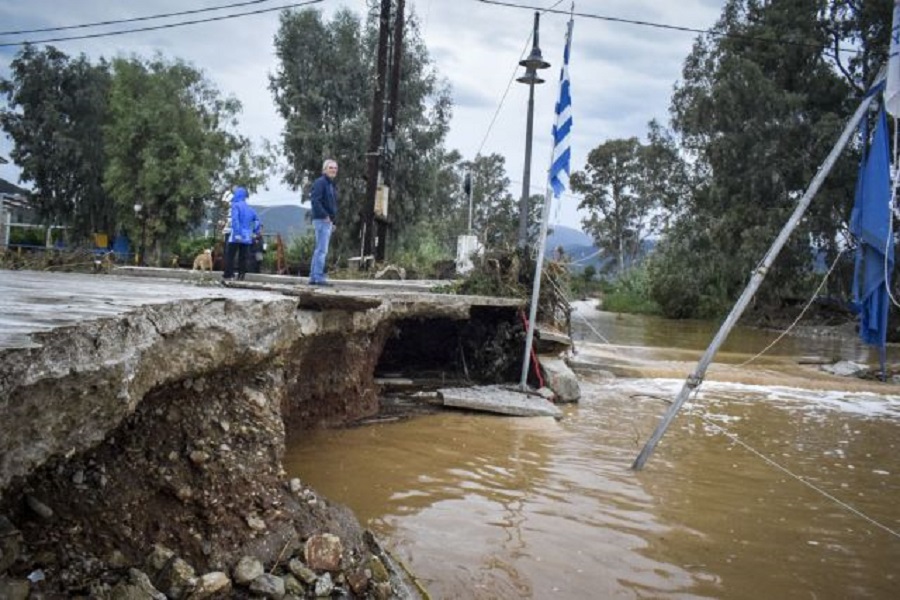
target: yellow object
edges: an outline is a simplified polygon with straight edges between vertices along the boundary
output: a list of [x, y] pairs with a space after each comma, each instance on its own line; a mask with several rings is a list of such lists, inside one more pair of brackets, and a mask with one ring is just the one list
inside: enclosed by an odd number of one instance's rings
[[379, 185], [376, 192], [374, 212], [378, 217], [387, 218], [388, 212], [389, 186], [383, 185]]

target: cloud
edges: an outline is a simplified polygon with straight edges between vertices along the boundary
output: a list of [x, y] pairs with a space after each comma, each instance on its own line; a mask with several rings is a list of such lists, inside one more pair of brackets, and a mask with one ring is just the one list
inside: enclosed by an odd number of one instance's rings
[[[421, 33], [439, 75], [449, 81], [455, 104], [447, 145], [471, 160], [477, 151], [504, 155], [514, 195], [519, 196], [523, 169], [528, 87], [512, 80], [523, 73], [517, 62], [529, 51], [534, 12], [468, 0], [407, 0], [407, 7], [419, 17]], [[590, 149], [610, 138], [644, 136], [650, 118], [666, 122], [670, 93], [696, 35], [589, 18], [576, 18], [571, 64], [574, 124], [573, 168], [580, 169]], [[200, 69], [224, 94], [236, 97], [243, 103], [240, 131], [256, 142], [265, 139], [278, 142], [282, 126], [268, 88], [268, 77], [276, 68], [273, 39], [279, 25], [278, 11], [229, 20], [119, 36], [54, 43], [71, 57], [83, 52], [93, 59], [135, 55], [149, 58], [158, 52], [171, 59], [180, 58]], [[149, 0], [139, 3], [80, 0], [76, 3], [53, 0], [0, 3], [0, 30], [31, 29], [119, 19], [186, 10], [182, 0]], [[541, 17], [539, 39], [544, 58], [553, 65], [542, 73], [548, 82], [535, 88], [532, 193], [541, 193], [550, 154], [550, 137], [567, 16], [547, 13]], [[582, 2], [575, 8], [580, 12], [703, 29], [712, 27], [718, 17], [725, 0], [680, 0], [674, 3], [649, 0], [609, 0], [602, 2]], [[275, 179], [255, 199], [268, 204], [300, 197]], [[340, 2], [330, 0], [314, 5], [328, 17], [343, 7], [365, 15], [366, 0]], [[9, 77], [9, 63], [19, 48], [0, 48], [0, 76]], [[559, 211], [562, 224], [578, 227], [580, 218], [570, 205]], [[0, 165], [0, 177], [17, 182], [18, 171], [13, 165]], [[0, 135], [0, 155], [9, 156], [10, 141]], [[76, 35], [88, 30], [52, 32], [41, 37]], [[231, 9], [215, 13], [192, 15], [192, 19], [247, 10]], [[229, 3], [222, 0], [206, 0], [207, 7]], [[23, 37], [0, 36], [0, 43], [19, 40]], [[534, 0], [535, 4], [566, 6], [547, 0]], [[258, 7], [279, 6], [284, 3], [271, 2]], [[127, 24], [130, 28], [157, 22]], [[185, 18], [174, 18], [161, 22], [174, 23]]]

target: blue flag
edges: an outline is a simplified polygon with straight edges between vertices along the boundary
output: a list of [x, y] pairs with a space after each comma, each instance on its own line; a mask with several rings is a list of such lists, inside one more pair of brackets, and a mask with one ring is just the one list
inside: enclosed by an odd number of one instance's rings
[[554, 142], [552, 160], [550, 171], [550, 183], [553, 190], [554, 197], [558, 198], [568, 186], [569, 182], [571, 151], [571, 137], [572, 117], [569, 72], [569, 63], [573, 24], [573, 20], [569, 20], [567, 31], [563, 65], [561, 70], [559, 98], [555, 108], [556, 119], [552, 130]]
[[[879, 113], [872, 142], [861, 161], [857, 183], [855, 203], [851, 215], [850, 229], [857, 241], [856, 266], [853, 284], [853, 307], [860, 315], [860, 336], [863, 342], [879, 347], [884, 371], [884, 350], [886, 342], [890, 278], [894, 263], [894, 246], [891, 234], [890, 221], [892, 217], [891, 200], [888, 125], [883, 107]], [[867, 141], [863, 127], [863, 144]]]

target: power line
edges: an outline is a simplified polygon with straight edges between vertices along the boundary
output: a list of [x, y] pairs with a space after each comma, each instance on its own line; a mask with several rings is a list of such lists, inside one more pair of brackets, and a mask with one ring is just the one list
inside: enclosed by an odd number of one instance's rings
[[0, 36], [13, 35], [20, 35], [77, 29], [144, 21], [214, 11], [268, 2], [272, 0], [250, 0], [248, 1], [199, 9], [160, 14], [134, 18], [113, 20], [82, 24], [25, 30], [13, 31], [4, 31], [0, 32]]
[[[494, 126], [514, 80], [519, 67], [519, 62], [524, 58], [531, 40], [533, 32], [529, 31], [523, 50], [520, 55], [520, 60], [516, 65], [510, 78], [496, 110], [479, 147], [476, 156], [480, 155]], [[554, 8], [560, 4], [563, 0], [558, 0], [552, 6], [546, 9], [538, 9], [544, 12], [549, 12]]]
[[36, 40], [28, 40], [16, 42], [0, 43], [0, 47], [22, 46], [30, 44], [40, 44], [115, 36], [141, 32], [159, 30], [231, 19], [247, 16], [307, 6], [319, 3], [324, 0], [307, 0], [307, 1], [275, 7], [242, 12], [203, 19], [188, 20], [170, 24], [127, 29], [100, 33]]
[[[477, 152], [476, 153], [476, 157], [481, 155], [483, 149], [494, 126], [503, 106], [519, 68], [519, 64], [517, 62], [498, 105], [490, 122]], [[532, 33], [530, 31], [524, 47], [520, 56], [520, 60], [524, 57], [529, 45], [531, 42]]]
[[[528, 5], [492, 0], [477, 0], [482, 3], [506, 7], [566, 15], [571, 15], [584, 18], [669, 30], [691, 33], [704, 34], [719, 37], [739, 39], [774, 44], [802, 47], [819, 48], [819, 45], [780, 39], [775, 39], [734, 33], [730, 33], [709, 29], [701, 29], [654, 22], [628, 19], [590, 13], [574, 12], [555, 9], [551, 8], [545, 9]], [[840, 53], [857, 54], [856, 50], [848, 49], [839, 49]]]

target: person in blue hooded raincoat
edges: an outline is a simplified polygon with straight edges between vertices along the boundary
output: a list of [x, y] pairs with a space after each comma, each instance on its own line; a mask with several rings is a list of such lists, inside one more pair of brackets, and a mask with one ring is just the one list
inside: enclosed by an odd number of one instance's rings
[[223, 273], [223, 280], [231, 280], [235, 278], [235, 271], [237, 271], [237, 280], [243, 280], [247, 270], [247, 265], [251, 246], [256, 235], [260, 230], [260, 222], [253, 208], [247, 205], [248, 193], [245, 188], [240, 186], [235, 189], [232, 197], [230, 227], [228, 234], [228, 244], [226, 250], [225, 269]]

